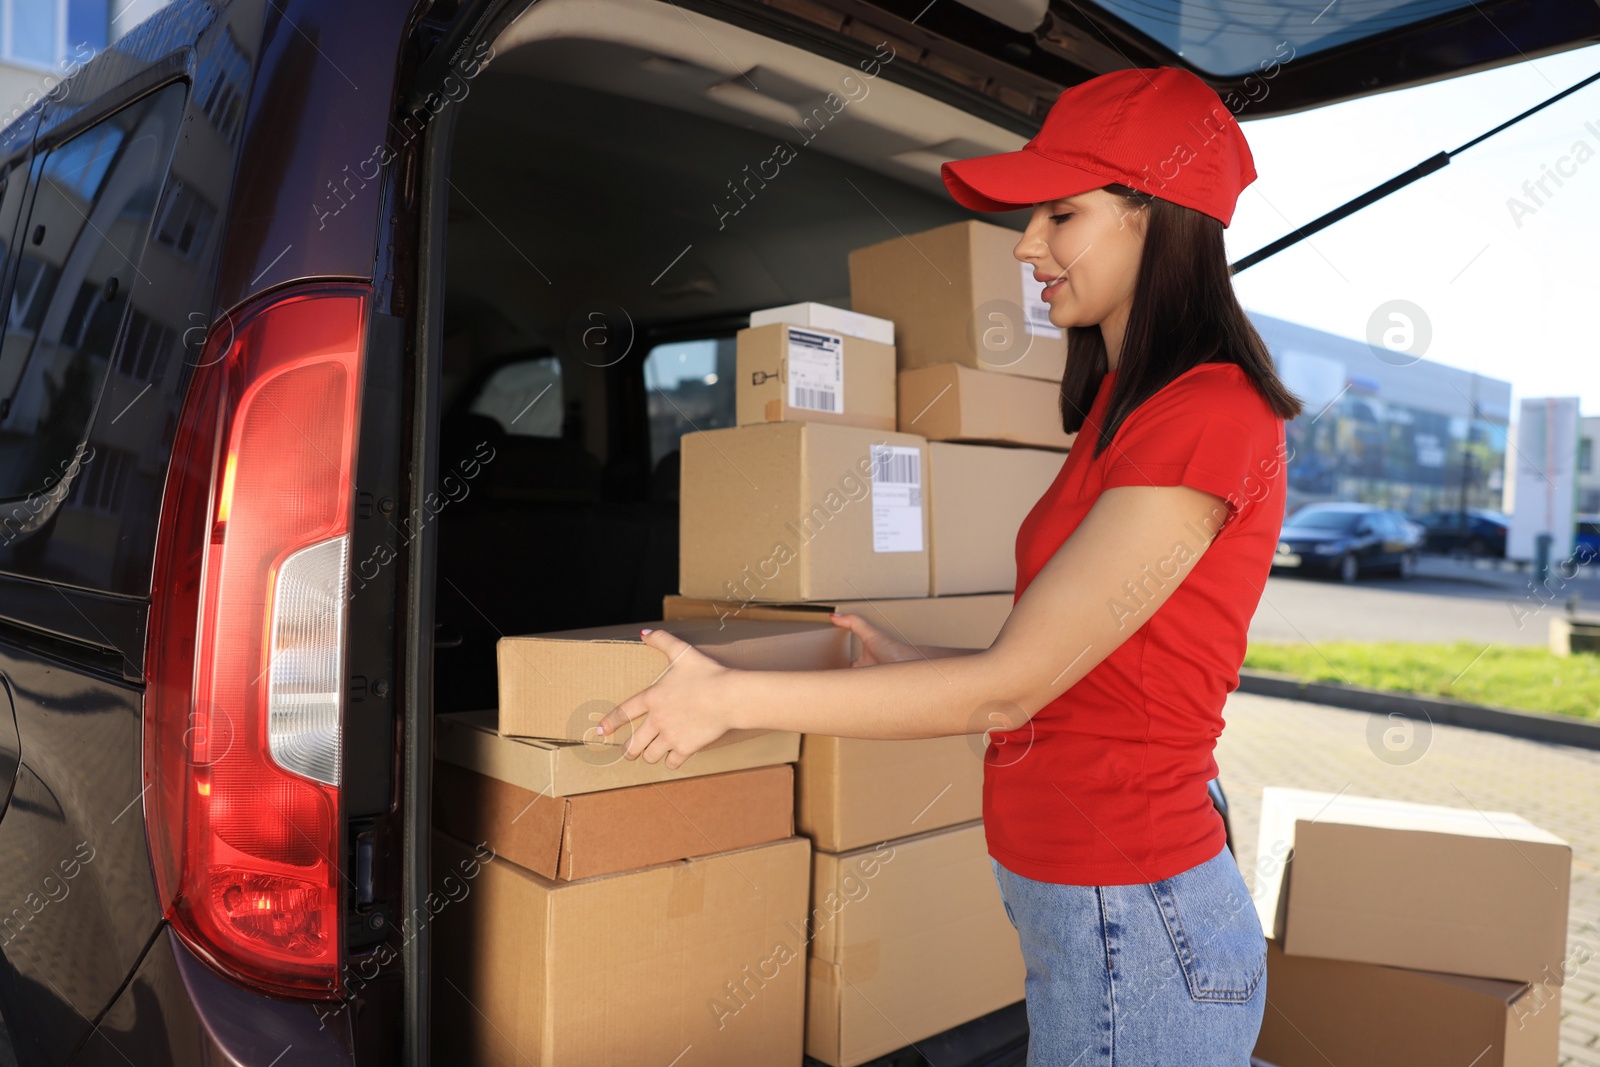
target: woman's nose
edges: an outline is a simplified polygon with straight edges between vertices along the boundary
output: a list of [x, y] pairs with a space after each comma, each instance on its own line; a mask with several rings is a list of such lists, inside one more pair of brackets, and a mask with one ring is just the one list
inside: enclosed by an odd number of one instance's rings
[[1013, 249], [1013, 257], [1022, 262], [1033, 262], [1042, 258], [1046, 248], [1042, 233], [1043, 225], [1047, 217], [1047, 208], [1042, 206], [1035, 209], [1021, 237]]

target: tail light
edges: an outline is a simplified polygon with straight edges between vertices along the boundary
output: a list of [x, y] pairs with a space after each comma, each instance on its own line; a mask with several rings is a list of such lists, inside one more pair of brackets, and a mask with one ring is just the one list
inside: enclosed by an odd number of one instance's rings
[[340, 985], [340, 749], [346, 615], [346, 580], [363, 337], [371, 290], [356, 286], [319, 285], [279, 293], [212, 331], [181, 412], [161, 515], [148, 642], [144, 740], [145, 810], [148, 842], [166, 915], [188, 945], [222, 971], [264, 990], [303, 996], [337, 996]]

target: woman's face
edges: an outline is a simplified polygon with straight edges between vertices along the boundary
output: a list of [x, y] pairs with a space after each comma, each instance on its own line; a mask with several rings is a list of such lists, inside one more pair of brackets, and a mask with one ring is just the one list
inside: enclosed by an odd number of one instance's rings
[[1099, 188], [1088, 192], [1034, 205], [1032, 216], [1013, 253], [1019, 260], [1032, 264], [1035, 276], [1046, 281], [1043, 297], [1049, 304], [1049, 320], [1057, 327], [1106, 325], [1120, 338], [1132, 301], [1148, 215], [1145, 208], [1131, 209], [1123, 198]]

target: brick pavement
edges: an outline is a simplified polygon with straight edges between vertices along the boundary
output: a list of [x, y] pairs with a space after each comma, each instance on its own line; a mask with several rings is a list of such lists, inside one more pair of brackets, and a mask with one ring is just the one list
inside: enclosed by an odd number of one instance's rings
[[1593, 959], [1568, 977], [1562, 991], [1561, 1067], [1600, 1067], [1600, 752], [1510, 737], [1448, 725], [1434, 725], [1425, 755], [1410, 765], [1395, 766], [1378, 759], [1367, 745], [1367, 713], [1251, 695], [1233, 694], [1225, 710], [1226, 726], [1218, 743], [1217, 758], [1229, 802], [1238, 858], [1252, 889], [1262, 787], [1272, 785], [1393, 798], [1418, 802], [1514, 812], [1567, 840], [1574, 848], [1567, 948], [1569, 957], [1580, 942], [1589, 946]]

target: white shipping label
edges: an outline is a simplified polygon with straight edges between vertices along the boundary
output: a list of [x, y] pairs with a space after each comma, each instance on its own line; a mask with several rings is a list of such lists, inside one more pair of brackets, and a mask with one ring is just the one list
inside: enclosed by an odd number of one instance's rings
[[1049, 305], [1043, 300], [1041, 295], [1047, 283], [1034, 279], [1034, 265], [1028, 262], [1021, 262], [1022, 304], [1024, 311], [1024, 326], [1028, 334], [1058, 339], [1063, 336], [1061, 329], [1052, 325], [1049, 319]]
[[873, 511], [874, 552], [919, 552], [923, 550], [923, 526], [920, 461], [921, 449], [914, 447], [874, 444], [872, 448], [871, 498]]
[[843, 412], [842, 335], [791, 326], [787, 332], [787, 403], [788, 407], [837, 413]]

